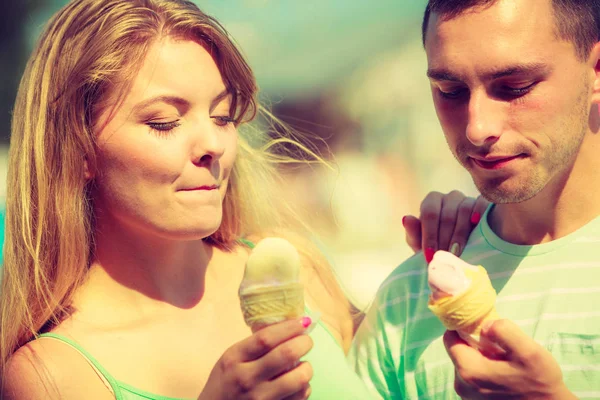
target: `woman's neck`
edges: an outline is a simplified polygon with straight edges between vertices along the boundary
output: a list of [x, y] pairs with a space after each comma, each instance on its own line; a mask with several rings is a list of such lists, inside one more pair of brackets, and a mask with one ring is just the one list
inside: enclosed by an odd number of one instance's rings
[[[204, 296], [208, 266], [213, 258], [215, 249], [201, 239], [193, 240], [175, 240], [142, 233], [129, 227], [99, 220], [97, 223], [95, 239], [95, 251], [90, 272], [91, 276], [102, 280], [109, 287], [112, 280], [115, 284], [115, 295], [130, 296], [133, 300], [166, 303], [176, 307], [185, 309], [194, 307]], [[119, 285], [123, 290], [119, 291]]]

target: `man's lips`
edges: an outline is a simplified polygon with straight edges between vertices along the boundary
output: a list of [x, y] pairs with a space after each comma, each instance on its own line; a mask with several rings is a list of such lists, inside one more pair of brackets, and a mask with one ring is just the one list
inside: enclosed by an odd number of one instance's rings
[[487, 156], [483, 157], [477, 156], [470, 156], [469, 158], [478, 166], [484, 169], [493, 170], [499, 169], [504, 167], [513, 161], [522, 158], [526, 156], [525, 154], [516, 154], [518, 155]]

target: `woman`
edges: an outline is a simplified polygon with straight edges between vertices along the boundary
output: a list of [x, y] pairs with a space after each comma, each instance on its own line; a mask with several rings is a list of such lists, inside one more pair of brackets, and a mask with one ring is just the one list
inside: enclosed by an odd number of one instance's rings
[[[3, 396], [9, 399], [40, 398], [81, 399], [193, 399], [303, 399], [366, 398], [367, 394], [343, 360], [354, 330], [351, 307], [322, 256], [312, 246], [301, 223], [277, 194], [277, 161], [295, 161], [274, 150], [281, 143], [294, 146], [319, 163], [319, 158], [301, 145], [283, 137], [266, 143], [252, 131], [236, 131], [257, 112], [256, 87], [252, 72], [222, 27], [190, 2], [181, 0], [74, 0], [53, 17], [31, 57], [21, 83], [14, 112], [8, 177], [7, 224], [0, 316], [0, 371], [4, 377]], [[253, 334], [243, 322], [236, 293], [250, 248], [245, 244], [271, 235], [286, 236], [301, 252], [304, 264], [302, 273], [308, 309], [323, 314], [318, 324], [307, 317], [274, 325]], [[305, 331], [314, 322], [310, 337]]]

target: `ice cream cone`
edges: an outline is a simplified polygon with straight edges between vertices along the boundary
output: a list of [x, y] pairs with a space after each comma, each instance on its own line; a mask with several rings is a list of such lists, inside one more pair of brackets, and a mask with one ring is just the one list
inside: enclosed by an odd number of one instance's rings
[[290, 319], [302, 316], [304, 312], [304, 289], [302, 284], [298, 283], [287, 283], [289, 284], [275, 285], [248, 289], [244, 291], [240, 291], [240, 302], [244, 318], [246, 322], [254, 332], [268, 325]]
[[[454, 293], [436, 293], [435, 287], [431, 288], [433, 293], [429, 301], [429, 308], [441, 321], [447, 329], [456, 331], [463, 339], [473, 347], [480, 349], [480, 331], [485, 322], [500, 319], [495, 307], [496, 297], [496, 292], [492, 285], [486, 270], [481, 266], [471, 266], [453, 256], [443, 255], [443, 263], [453, 265], [457, 274], [464, 274], [467, 287]], [[461, 262], [455, 261], [455, 258]]]
[[299, 282], [300, 259], [296, 249], [286, 240], [279, 238], [265, 238], [257, 244], [251, 253], [246, 264], [246, 270], [239, 291], [240, 303], [243, 315], [247, 325], [255, 332], [263, 327], [289, 319], [301, 317], [304, 313], [304, 286]]

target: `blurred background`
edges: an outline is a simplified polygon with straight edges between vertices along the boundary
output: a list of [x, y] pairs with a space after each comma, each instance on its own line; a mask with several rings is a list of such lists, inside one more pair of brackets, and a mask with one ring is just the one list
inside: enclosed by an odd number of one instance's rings
[[[381, 282], [398, 264], [412, 254], [405, 242], [401, 219], [406, 214], [418, 214], [420, 200], [431, 190], [447, 192], [455, 188], [473, 196], [477, 193], [469, 176], [454, 159], [447, 147], [433, 108], [425, 72], [426, 62], [420, 39], [420, 24], [425, 0], [196, 0], [201, 9], [219, 20], [236, 40], [255, 72], [261, 91], [261, 98], [279, 118], [296, 128], [319, 136], [327, 142], [336, 171], [311, 168], [286, 171], [288, 184], [283, 190], [313, 222], [318, 240], [329, 257], [348, 295], [360, 307], [366, 307]], [[4, 201], [6, 190], [6, 155], [9, 145], [10, 119], [17, 86], [27, 58], [45, 22], [67, 0], [6, 0], [0, 17], [0, 205]]]

